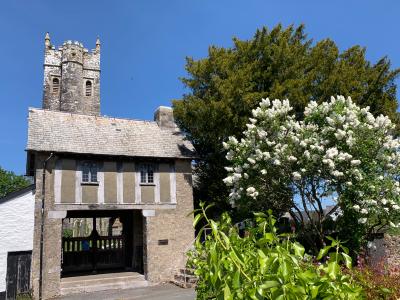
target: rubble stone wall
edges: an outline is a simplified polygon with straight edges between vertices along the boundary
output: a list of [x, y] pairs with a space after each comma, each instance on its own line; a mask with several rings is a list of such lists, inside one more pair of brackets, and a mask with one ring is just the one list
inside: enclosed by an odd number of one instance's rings
[[385, 234], [383, 238], [377, 239], [373, 242], [373, 247], [369, 250], [368, 257], [368, 263], [371, 267], [390, 273], [388, 274], [400, 273], [400, 236], [394, 236]]

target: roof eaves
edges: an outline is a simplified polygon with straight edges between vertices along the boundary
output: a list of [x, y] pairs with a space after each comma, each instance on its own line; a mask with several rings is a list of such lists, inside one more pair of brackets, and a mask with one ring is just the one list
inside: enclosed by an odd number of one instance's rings
[[3, 197], [0, 198], [0, 204], [1, 204], [14, 199], [15, 198], [28, 192], [31, 191], [35, 190], [35, 184], [32, 184], [26, 187], [13, 192], [9, 193]]

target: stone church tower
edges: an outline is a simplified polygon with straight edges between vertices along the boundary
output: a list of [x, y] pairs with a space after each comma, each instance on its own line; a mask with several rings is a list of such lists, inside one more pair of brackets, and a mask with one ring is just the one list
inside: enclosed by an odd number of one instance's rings
[[44, 81], [43, 102], [43, 109], [91, 115], [100, 115], [100, 42], [97, 38], [95, 50], [90, 51], [77, 41], [68, 41], [63, 43], [63, 45], [57, 48], [51, 44], [48, 32], [45, 37]]

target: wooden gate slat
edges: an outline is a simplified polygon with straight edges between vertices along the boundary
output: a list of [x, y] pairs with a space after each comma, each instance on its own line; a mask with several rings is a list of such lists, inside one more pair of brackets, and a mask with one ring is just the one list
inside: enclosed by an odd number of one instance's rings
[[[110, 236], [104, 237], [93, 234], [88, 237], [63, 237], [62, 243], [70, 246], [68, 247], [63, 247], [63, 254], [62, 269], [64, 273], [79, 271], [95, 271], [98, 269], [102, 269], [123, 268], [125, 265], [125, 251], [123, 251], [125, 243], [125, 235], [117, 236]], [[82, 244], [88, 245], [85, 248]]]

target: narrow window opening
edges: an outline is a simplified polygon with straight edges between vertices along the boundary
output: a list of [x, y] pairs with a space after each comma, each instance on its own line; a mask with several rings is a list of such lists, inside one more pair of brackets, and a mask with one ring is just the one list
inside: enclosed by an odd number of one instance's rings
[[87, 80], [86, 83], [86, 87], [85, 92], [86, 96], [91, 96], [92, 94], [92, 82], [89, 80]]
[[91, 162], [84, 162], [82, 168], [82, 182], [87, 183], [97, 183], [97, 174], [98, 168], [97, 163]]
[[52, 91], [53, 95], [58, 95], [60, 88], [59, 79], [57, 78], [53, 78], [52, 83]]
[[141, 183], [154, 183], [154, 166], [151, 164], [143, 164], [140, 169]]

